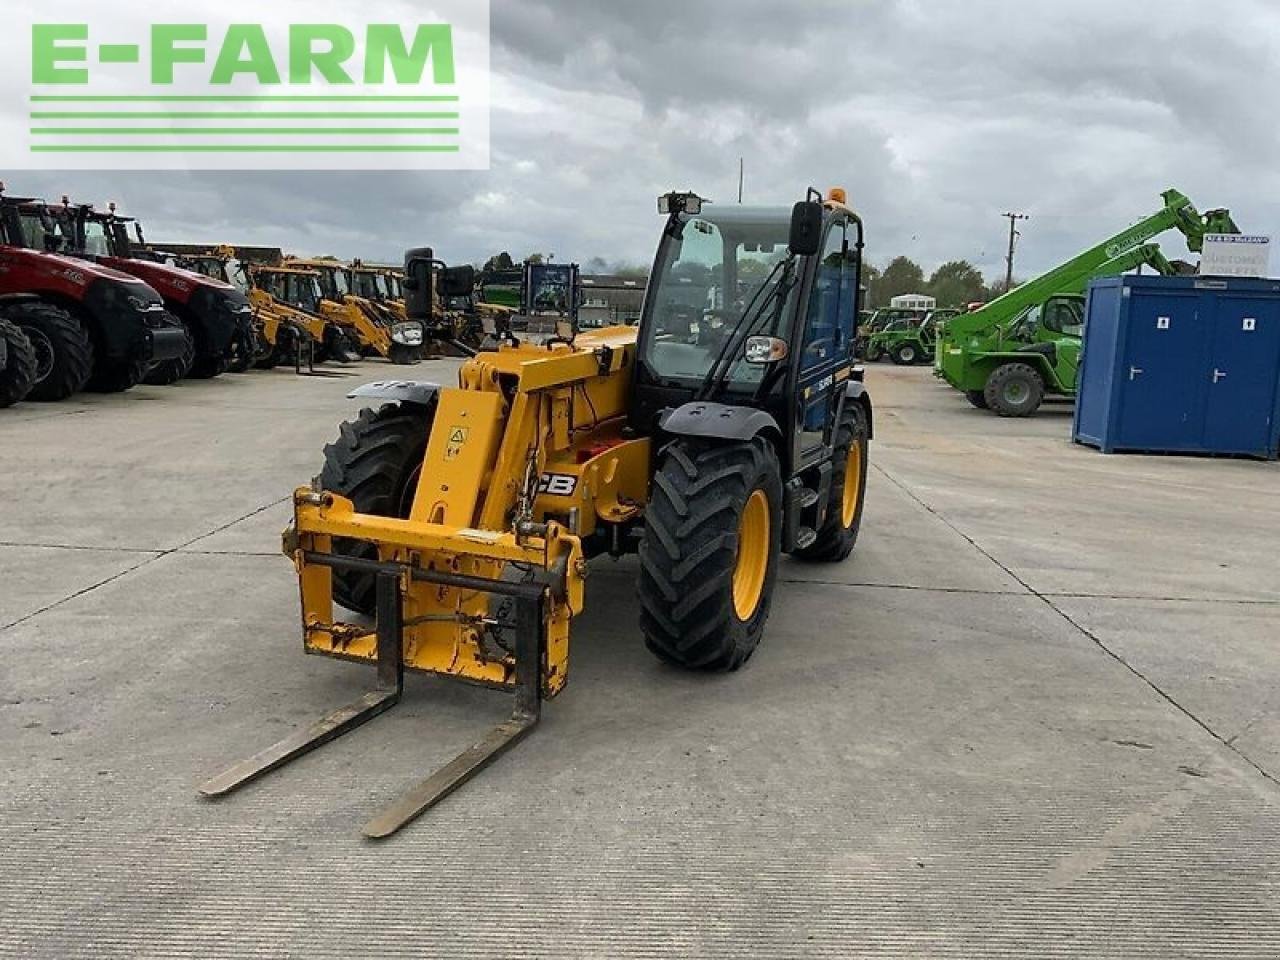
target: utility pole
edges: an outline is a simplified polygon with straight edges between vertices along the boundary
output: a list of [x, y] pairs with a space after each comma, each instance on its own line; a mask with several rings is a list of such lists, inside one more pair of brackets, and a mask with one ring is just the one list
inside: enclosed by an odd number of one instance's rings
[[744, 158], [740, 156], [739, 165], [738, 203], [742, 205], [743, 197], [744, 169]]
[[1019, 213], [1007, 212], [1001, 215], [1010, 220], [1010, 228], [1007, 261], [1006, 287], [1005, 293], [1012, 289], [1015, 250], [1016, 240], [1021, 234], [1016, 228], [1017, 221], [1030, 219], [1029, 215]]

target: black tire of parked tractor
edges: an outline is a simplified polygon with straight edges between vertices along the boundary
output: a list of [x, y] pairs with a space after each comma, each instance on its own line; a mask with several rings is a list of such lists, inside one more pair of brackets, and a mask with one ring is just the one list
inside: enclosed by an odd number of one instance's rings
[[190, 379], [211, 379], [217, 377], [228, 371], [228, 358], [224, 355], [216, 355], [204, 354], [195, 357], [189, 372]]
[[420, 348], [398, 343], [391, 343], [388, 353], [388, 359], [392, 364], [401, 365], [411, 365], [420, 362]]
[[[839, 562], [847, 558], [852, 552], [857, 542], [864, 509], [868, 463], [869, 430], [865, 410], [858, 402], [846, 401], [837, 425], [835, 446], [832, 462], [833, 467], [827, 518], [815, 541], [807, 547], [795, 550], [791, 555], [798, 560], [809, 562]], [[850, 455], [856, 444], [860, 454], [857, 459], [858, 477], [852, 515], [847, 524], [844, 518], [844, 504]]]
[[106, 394], [126, 392], [141, 382], [149, 369], [147, 362], [132, 360], [128, 361], [95, 361], [93, 372], [83, 389], [89, 392]]
[[246, 321], [238, 326], [229, 345], [226, 360], [226, 373], [241, 374], [250, 370], [253, 366], [259, 350], [256, 333], [253, 329], [251, 324]]
[[35, 383], [37, 371], [37, 361], [34, 347], [21, 328], [16, 324], [0, 316], [0, 339], [4, 340], [6, 359], [4, 367], [0, 369], [0, 408], [9, 407], [25, 398]]
[[163, 386], [173, 384], [188, 376], [195, 359], [196, 343], [187, 324], [175, 318], [175, 322], [182, 327], [186, 335], [186, 345], [182, 354], [178, 357], [151, 364], [142, 381], [149, 385]]
[[27, 395], [29, 401], [60, 401], [86, 388], [94, 367], [94, 354], [92, 342], [87, 331], [75, 316], [59, 307], [47, 303], [23, 302], [6, 307], [5, 316], [22, 329], [35, 352], [37, 363], [36, 381]]
[[969, 390], [964, 392], [966, 398], [970, 404], [976, 408], [983, 410], [989, 409], [985, 395], [984, 390]]
[[1045, 386], [1040, 374], [1032, 367], [1026, 364], [1013, 362], [1000, 365], [990, 376], [984, 390], [984, 396], [989, 409], [1002, 417], [1024, 417], [1033, 414], [1040, 406], [1044, 396]]
[[[341, 425], [338, 439], [325, 447], [320, 482], [324, 490], [350, 499], [358, 513], [406, 519], [411, 509], [435, 412], [434, 404], [430, 407], [389, 404], [377, 409], [364, 409], [356, 418]], [[352, 611], [369, 615], [374, 613], [376, 602], [375, 574], [336, 570], [332, 571], [334, 601]], [[367, 542], [335, 537], [333, 553], [367, 559], [377, 559], [376, 547]]]
[[[738, 669], [758, 647], [769, 612], [781, 545], [781, 482], [779, 465], [773, 449], [762, 437], [746, 442], [730, 443], [677, 438], [664, 451], [644, 518], [644, 535], [639, 552], [640, 570], [638, 589], [641, 628], [647, 648], [662, 661], [690, 669], [726, 671]], [[766, 564], [759, 600], [751, 613], [742, 618], [735, 607], [733, 583], [740, 537], [740, 520], [754, 492], [762, 491], [767, 501], [769, 522]]]
[[914, 344], [908, 343], [901, 343], [894, 347], [891, 353], [891, 358], [894, 364], [899, 365], [913, 365], [919, 360], [919, 351]]

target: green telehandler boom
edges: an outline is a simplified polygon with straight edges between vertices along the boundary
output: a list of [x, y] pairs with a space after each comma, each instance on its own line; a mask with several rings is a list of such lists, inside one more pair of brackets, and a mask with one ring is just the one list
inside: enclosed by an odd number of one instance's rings
[[1206, 233], [1239, 233], [1228, 211], [1220, 208], [1201, 215], [1186, 196], [1173, 189], [1163, 192], [1164, 208], [1042, 275], [1014, 289], [973, 312], [951, 318], [941, 332], [935, 356], [935, 373], [961, 392], [975, 405], [1003, 416], [1026, 416], [1035, 412], [1046, 394], [1074, 398], [1083, 320], [1083, 296], [1090, 280], [1147, 265], [1163, 275], [1177, 272], [1157, 245], [1146, 241], [1174, 227], [1184, 235], [1189, 251], [1200, 252]]

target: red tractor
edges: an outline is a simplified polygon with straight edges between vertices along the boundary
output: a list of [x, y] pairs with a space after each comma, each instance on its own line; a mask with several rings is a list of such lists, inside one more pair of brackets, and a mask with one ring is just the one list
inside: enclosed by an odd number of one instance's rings
[[141, 380], [152, 363], [180, 357], [188, 347], [188, 338], [165, 309], [161, 296], [143, 281], [94, 262], [58, 253], [57, 226], [48, 217], [31, 222], [21, 212], [34, 201], [5, 197], [0, 192], [0, 316], [21, 328], [36, 356], [35, 382], [27, 398], [35, 400], [59, 400], [83, 389], [99, 392], [117, 392], [129, 389]]
[[[253, 358], [253, 310], [245, 294], [229, 283], [176, 266], [146, 249], [141, 226], [135, 219], [118, 215], [113, 202], [106, 213], [86, 204], [71, 205], [64, 196], [62, 207], [47, 210], [74, 253], [140, 278], [162, 295], [166, 307], [191, 337], [192, 352], [187, 356], [155, 365], [145, 378], [149, 384], [171, 383], [184, 376], [202, 379], [215, 377], [229, 369], [243, 373]], [[128, 231], [131, 223], [137, 238], [136, 246]]]

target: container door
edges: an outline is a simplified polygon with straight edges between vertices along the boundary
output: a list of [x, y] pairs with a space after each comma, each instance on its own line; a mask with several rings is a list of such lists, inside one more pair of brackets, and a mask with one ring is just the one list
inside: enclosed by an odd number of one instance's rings
[[1220, 452], [1267, 453], [1280, 371], [1276, 367], [1280, 352], [1280, 301], [1244, 296], [1224, 295], [1218, 298], [1215, 318], [1211, 368], [1203, 374], [1209, 385], [1203, 440], [1206, 449]]
[[1199, 315], [1200, 298], [1195, 291], [1159, 292], [1133, 291], [1126, 332], [1127, 344], [1123, 366], [1117, 372], [1122, 400], [1115, 447], [1146, 450], [1196, 449], [1201, 441], [1203, 417], [1201, 405], [1203, 373], [1210, 331], [1204, 318]]

